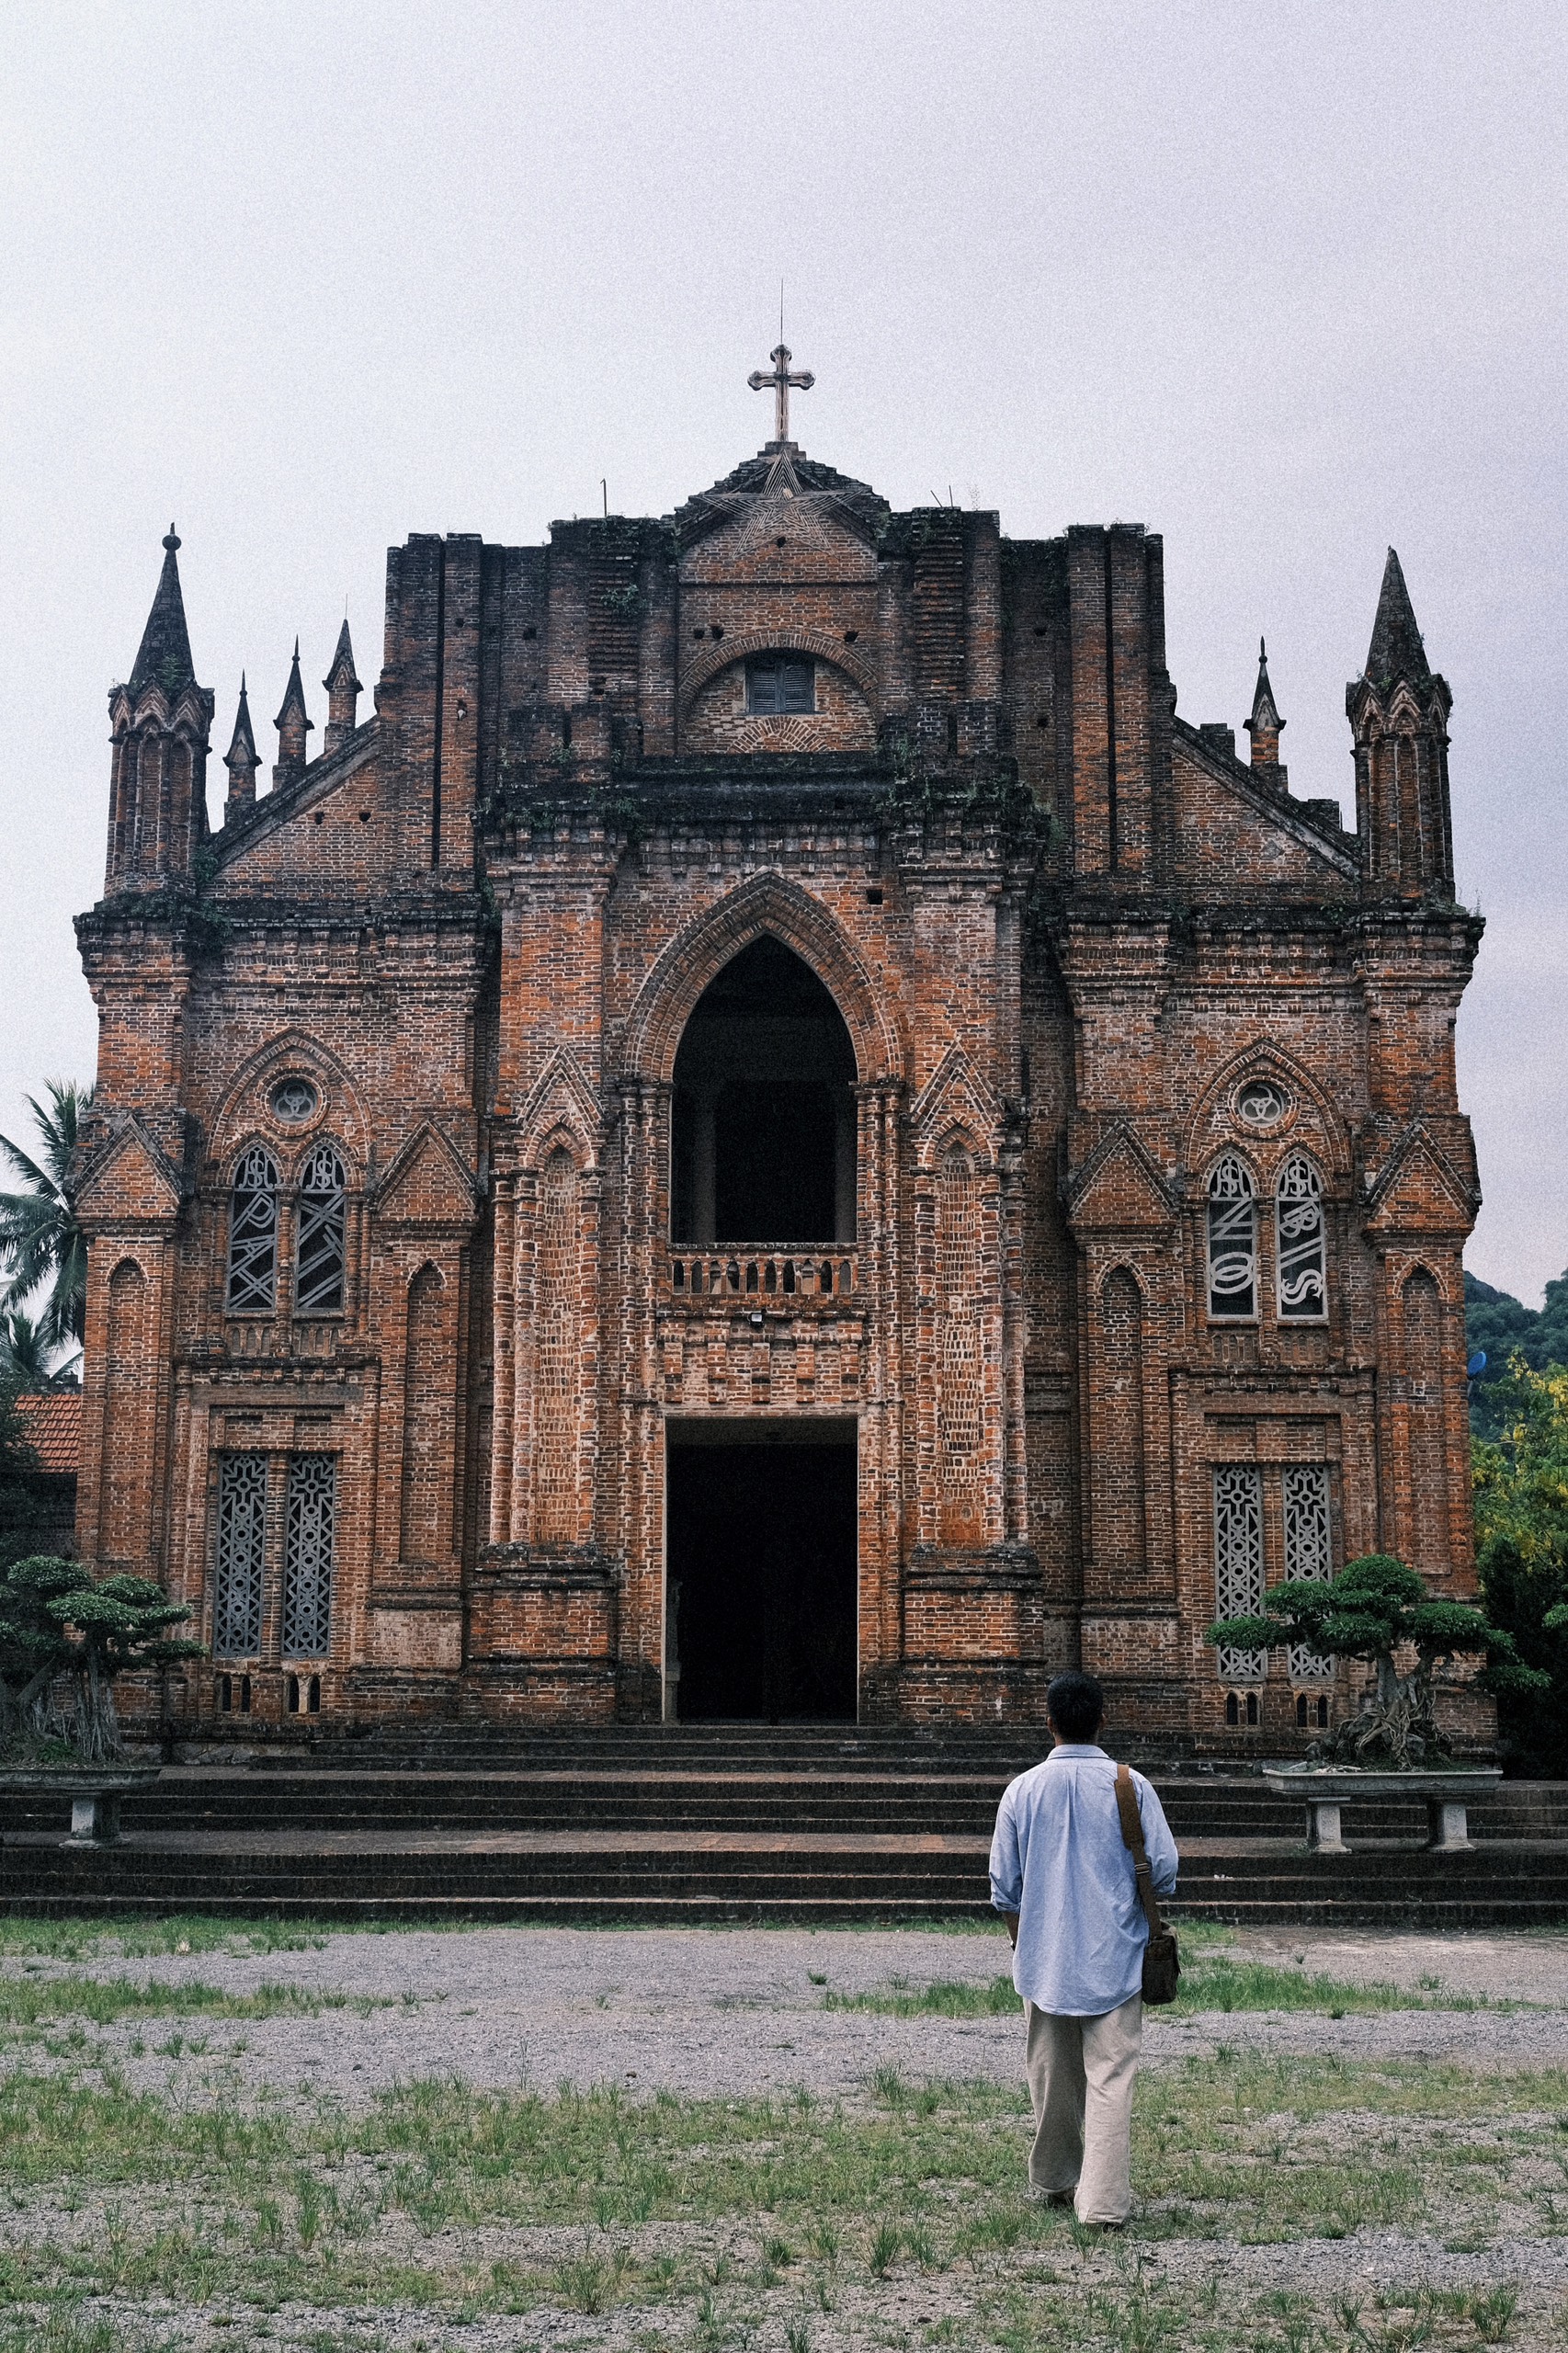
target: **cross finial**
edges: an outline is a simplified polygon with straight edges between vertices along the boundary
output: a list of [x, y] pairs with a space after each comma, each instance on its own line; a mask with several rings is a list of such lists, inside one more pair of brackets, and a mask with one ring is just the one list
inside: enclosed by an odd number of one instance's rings
[[782, 445], [789, 442], [789, 393], [791, 387], [803, 391], [812, 387], [815, 376], [810, 371], [790, 372], [791, 352], [781, 341], [770, 355], [774, 364], [771, 371], [754, 371], [746, 381], [753, 390], [773, 388], [776, 397], [776, 440]]

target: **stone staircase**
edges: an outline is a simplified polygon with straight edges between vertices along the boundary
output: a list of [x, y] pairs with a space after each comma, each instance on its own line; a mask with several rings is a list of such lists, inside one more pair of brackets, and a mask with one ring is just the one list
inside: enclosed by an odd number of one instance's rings
[[[66, 1844], [64, 1802], [25, 1795], [0, 1796], [0, 1907], [60, 1912], [173, 1911], [574, 1922], [860, 1921], [986, 1915], [986, 1850], [1000, 1790], [1039, 1754], [1030, 1734], [721, 1726], [503, 1733], [452, 1729], [243, 1748], [216, 1745], [167, 1769], [155, 1788], [125, 1800], [122, 1844], [101, 1851]], [[1424, 1850], [1425, 1809], [1415, 1802], [1347, 1809], [1347, 1856], [1309, 1853], [1302, 1813], [1239, 1766], [1201, 1767], [1135, 1756], [1154, 1778], [1184, 1857], [1176, 1915], [1236, 1923], [1449, 1927], [1568, 1924], [1568, 1784], [1506, 1782], [1471, 1813], [1471, 1851], [1440, 1858]]]

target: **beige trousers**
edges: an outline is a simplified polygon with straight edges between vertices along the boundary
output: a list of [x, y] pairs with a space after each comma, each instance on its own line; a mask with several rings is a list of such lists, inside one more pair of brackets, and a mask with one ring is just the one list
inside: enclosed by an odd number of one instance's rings
[[1117, 2009], [1094, 2018], [1052, 2014], [1027, 2002], [1027, 2075], [1036, 2127], [1028, 2165], [1030, 2185], [1043, 2193], [1074, 2191], [1076, 2215], [1083, 2223], [1125, 2222], [1131, 2208], [1130, 2148], [1131, 2104], [1141, 2047], [1142, 1997], [1137, 1993]]

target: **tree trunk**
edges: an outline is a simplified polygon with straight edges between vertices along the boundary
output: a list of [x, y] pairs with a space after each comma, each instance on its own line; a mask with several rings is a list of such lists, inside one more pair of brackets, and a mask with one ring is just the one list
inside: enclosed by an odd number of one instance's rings
[[91, 1763], [113, 1762], [122, 1755], [122, 1746], [113, 1699], [111, 1680], [101, 1674], [96, 1648], [90, 1643], [86, 1647], [85, 1674], [78, 1673], [80, 1745], [84, 1756]]

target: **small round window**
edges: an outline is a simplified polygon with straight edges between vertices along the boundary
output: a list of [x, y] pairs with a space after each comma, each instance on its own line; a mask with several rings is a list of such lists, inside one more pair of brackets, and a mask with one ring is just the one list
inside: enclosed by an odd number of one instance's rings
[[309, 1120], [316, 1110], [319, 1097], [315, 1086], [304, 1077], [291, 1076], [279, 1081], [272, 1091], [270, 1101], [274, 1115], [285, 1125], [299, 1126]]
[[1243, 1124], [1254, 1130], [1275, 1127], [1285, 1119], [1290, 1108], [1290, 1099], [1282, 1088], [1271, 1080], [1256, 1079], [1244, 1084], [1238, 1092], [1235, 1103], [1236, 1116]]

